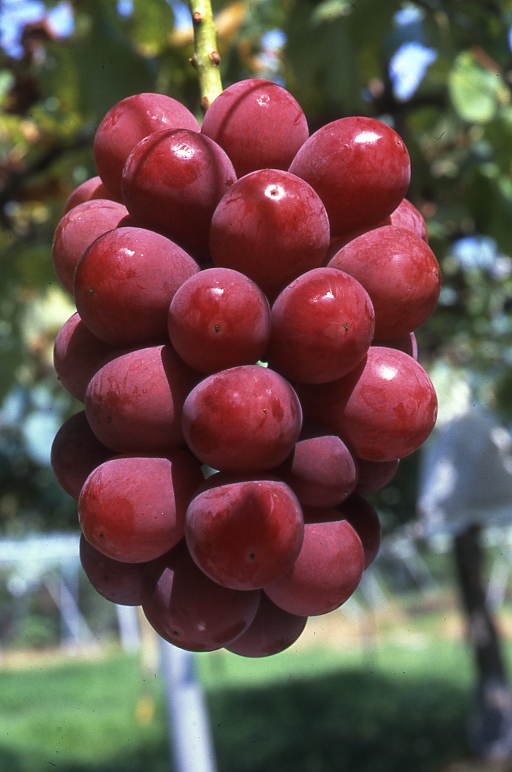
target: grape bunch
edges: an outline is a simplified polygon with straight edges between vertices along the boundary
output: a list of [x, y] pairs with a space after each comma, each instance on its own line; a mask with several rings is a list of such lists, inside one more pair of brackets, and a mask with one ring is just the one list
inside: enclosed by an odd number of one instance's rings
[[365, 496], [390, 482], [401, 459], [424, 443], [435, 423], [437, 403], [433, 385], [417, 358], [415, 332], [432, 314], [440, 293], [440, 274], [420, 212], [405, 198], [410, 180], [410, 158], [402, 140], [390, 126], [369, 117], [345, 117], [310, 133], [302, 108], [281, 85], [251, 78], [228, 87], [208, 108], [201, 126], [190, 112], [172, 97], [147, 93], [126, 98], [110, 109], [97, 128], [93, 147], [97, 175], [73, 191], [55, 233], [52, 255], [56, 277], [74, 299], [76, 311], [57, 334], [54, 350], [55, 369], [62, 385], [84, 408], [65, 421], [52, 444], [52, 467], [59, 485], [78, 502], [82, 565], [95, 590], [115, 603], [140, 606], [159, 636], [191, 652], [225, 648], [246, 657], [269, 656], [294, 644], [310, 617], [334, 611], [350, 597], [378, 552], [381, 534], [378, 514]]

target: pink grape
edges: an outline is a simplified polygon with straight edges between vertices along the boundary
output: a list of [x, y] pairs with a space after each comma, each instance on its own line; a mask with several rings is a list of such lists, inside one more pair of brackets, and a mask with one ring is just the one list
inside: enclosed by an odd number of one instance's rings
[[108, 557], [93, 547], [82, 534], [80, 537], [79, 550], [81, 565], [90, 583], [100, 595], [111, 602], [121, 605], [138, 606], [142, 604], [142, 578], [146, 563], [125, 563]]
[[291, 455], [272, 472], [289, 485], [297, 497], [302, 506], [318, 506], [331, 507], [339, 504], [348, 497], [355, 487], [358, 476], [357, 466], [345, 443], [336, 435], [317, 422], [306, 418], [303, 423], [301, 432]]
[[83, 403], [87, 387], [92, 377], [107, 360], [114, 357], [119, 353], [117, 349], [97, 338], [86, 326], [76, 311], [64, 324], [58, 332], [54, 345], [53, 357], [55, 370], [62, 385], [70, 394]]
[[339, 607], [353, 594], [361, 579], [365, 562], [364, 550], [361, 541], [354, 528], [340, 514], [337, 509], [320, 507], [306, 508], [304, 510], [304, 541], [299, 555], [292, 568], [282, 577], [264, 588], [265, 592], [274, 603], [289, 613], [301, 616], [313, 616], [328, 613]]
[[332, 237], [338, 237], [361, 228], [370, 228], [377, 225], [394, 211], [407, 192], [410, 180], [410, 161], [408, 152], [403, 142], [396, 132], [381, 121], [363, 116], [340, 118], [322, 127], [309, 137], [297, 153], [288, 170], [307, 181], [317, 192], [325, 205], [329, 217]]
[[186, 450], [176, 449], [164, 457], [132, 455], [114, 457], [94, 469], [83, 484], [78, 503], [79, 524], [85, 537], [93, 547], [114, 560], [130, 563], [148, 562], [166, 553], [183, 538], [186, 511], [196, 489], [203, 478], [200, 465]]
[[86, 201], [97, 199], [115, 200], [102, 182], [100, 177], [96, 175], [84, 181], [73, 190], [66, 200], [63, 212], [63, 215], [73, 208], [77, 205]]
[[139, 141], [156, 131], [182, 128], [196, 131], [200, 129], [198, 122], [191, 112], [178, 101], [166, 95], [153, 93], [142, 93], [127, 97], [110, 108], [98, 126], [94, 139], [93, 150], [95, 164], [99, 175], [107, 188], [118, 200], [122, 200], [121, 176], [126, 159]]
[[381, 527], [379, 517], [377, 512], [373, 505], [362, 496], [358, 494], [354, 493], [339, 506], [337, 508], [341, 516], [349, 522], [356, 532], [360, 539], [362, 544], [365, 558], [365, 570], [371, 565], [377, 556], [381, 542]]
[[369, 231], [345, 245], [331, 259], [328, 265], [350, 274], [364, 286], [370, 296], [375, 312], [375, 338], [380, 339], [396, 338], [414, 331], [427, 321], [435, 309], [441, 289], [441, 280], [439, 264], [432, 251], [423, 239], [409, 231], [393, 226], [384, 226]]
[[291, 614], [276, 606], [264, 592], [262, 592], [260, 602], [254, 619], [246, 631], [225, 647], [228, 651], [244, 657], [256, 658], [269, 656], [277, 654], [289, 648], [300, 637], [308, 621], [307, 617]]
[[285, 288], [273, 304], [271, 312], [271, 333], [267, 356], [270, 365], [289, 380], [305, 383], [321, 383], [334, 380], [348, 373], [362, 360], [372, 341], [375, 324], [375, 316], [370, 296], [361, 284], [348, 274], [334, 268], [324, 267], [309, 271], [301, 275]]
[[417, 361], [403, 352], [392, 348], [372, 346], [361, 364], [345, 377], [329, 383], [313, 385], [300, 384], [296, 386], [305, 414], [323, 423], [341, 437], [356, 457], [371, 461], [389, 461], [399, 459], [417, 450], [432, 432], [437, 416], [437, 399], [435, 390], [427, 373]]
[[167, 341], [167, 321], [169, 305], [176, 291], [182, 283], [199, 271], [199, 266], [186, 252], [164, 236], [146, 229], [135, 227], [121, 227], [100, 236], [84, 253], [77, 266], [74, 279], [74, 297], [78, 313], [84, 323], [96, 337], [113, 346], [140, 345]]
[[399, 459], [384, 461], [369, 461], [362, 459], [356, 459], [358, 471], [358, 477], [356, 485], [354, 489], [354, 493], [363, 494], [371, 493], [379, 490], [386, 486], [393, 478], [399, 466]]
[[322, 266], [329, 242], [329, 224], [325, 208], [315, 191], [304, 181], [288, 172], [274, 169], [264, 169], [248, 174], [233, 184], [220, 201], [213, 215], [210, 232], [210, 254], [214, 265], [239, 270], [250, 277], [272, 301], [286, 285], [305, 271]]
[[99, 441], [90, 428], [84, 411], [82, 410], [69, 417], [62, 425], [56, 434], [51, 447], [51, 465], [54, 476], [60, 487], [73, 499], [78, 500], [81, 489], [89, 474], [102, 463], [112, 457], [113, 452]]
[[163, 639], [180, 648], [191, 651], [211, 651], [223, 648], [247, 629], [256, 615], [261, 590], [241, 591], [224, 587], [214, 582], [199, 569], [190, 556], [183, 541], [167, 554], [147, 564], [142, 583], [142, 608], [150, 624]]
[[309, 136], [307, 120], [299, 104], [287, 90], [273, 82], [261, 79], [248, 79], [230, 85], [211, 103], [203, 120], [201, 132], [219, 144], [232, 159], [238, 178], [258, 169], [287, 169], [296, 153]]
[[146, 451], [157, 452], [179, 447], [184, 443], [181, 422], [183, 405], [188, 394], [201, 377], [180, 359], [169, 343], [128, 351], [109, 361], [95, 373], [88, 386], [85, 397], [85, 409], [90, 426], [98, 438], [108, 447], [119, 453]]
[[421, 238], [428, 244], [428, 230], [424, 218], [420, 212], [409, 200], [404, 198], [393, 212], [390, 214], [388, 223], [381, 223], [391, 225], [408, 230]]
[[124, 167], [122, 181], [124, 202], [135, 224], [161, 233], [179, 245], [197, 260], [209, 259], [209, 230], [213, 213], [220, 200], [237, 178], [229, 157], [213, 140], [196, 131], [184, 130], [159, 131], [142, 140], [131, 152]]
[[62, 286], [69, 294], [73, 294], [73, 280], [76, 267], [85, 250], [89, 247], [96, 238], [117, 227], [128, 215], [128, 211], [124, 205], [111, 200], [99, 199], [93, 199], [79, 204], [71, 209], [62, 217], [55, 231], [52, 248], [52, 256], [53, 268], [58, 279]]
[[191, 555], [201, 570], [214, 581], [224, 586], [240, 590], [259, 589], [283, 574], [291, 567], [300, 551], [303, 539], [303, 519], [301, 507], [294, 493], [285, 483], [277, 479], [265, 478], [238, 479], [203, 490], [194, 497], [187, 510], [185, 532], [188, 547]]
[[184, 403], [182, 424], [184, 437], [190, 449], [201, 461], [214, 469], [229, 472], [260, 472], [272, 469], [284, 460], [292, 450], [299, 435], [302, 422], [301, 406], [293, 388], [283, 377], [268, 368], [256, 365], [248, 365], [227, 369], [207, 377], [191, 390]]
[[372, 341], [372, 345], [389, 347], [400, 350], [406, 353], [414, 359], [418, 360], [418, 349], [417, 340], [414, 331], [395, 338], [385, 339], [375, 339]]
[[168, 330], [171, 342], [177, 352], [187, 364], [200, 372], [209, 374], [235, 366], [253, 364], [264, 357], [270, 335], [270, 310], [268, 300], [256, 284], [240, 272], [225, 268], [210, 268], [201, 271], [184, 282], [174, 295], [170, 304], [168, 316]]

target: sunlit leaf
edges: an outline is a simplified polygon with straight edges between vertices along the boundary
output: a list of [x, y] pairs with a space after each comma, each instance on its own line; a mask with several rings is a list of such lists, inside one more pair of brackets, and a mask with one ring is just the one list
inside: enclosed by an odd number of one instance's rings
[[174, 24], [174, 15], [171, 5], [165, 0], [134, 0], [132, 13], [129, 20], [129, 27], [131, 36], [140, 52], [147, 56], [155, 56], [165, 47], [173, 30]]
[[477, 64], [470, 52], [464, 51], [457, 57], [455, 65], [448, 78], [448, 86], [451, 100], [455, 110], [461, 118], [469, 122], [486, 123], [493, 119], [500, 103], [508, 97], [499, 73], [488, 70]]

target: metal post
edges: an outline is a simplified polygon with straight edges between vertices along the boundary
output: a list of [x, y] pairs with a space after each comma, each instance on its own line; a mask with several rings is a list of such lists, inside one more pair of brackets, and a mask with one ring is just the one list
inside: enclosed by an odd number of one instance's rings
[[169, 726], [169, 736], [176, 772], [217, 772], [217, 768], [205, 695], [195, 673], [193, 653], [178, 648], [162, 640], [161, 645], [161, 663], [165, 684]]

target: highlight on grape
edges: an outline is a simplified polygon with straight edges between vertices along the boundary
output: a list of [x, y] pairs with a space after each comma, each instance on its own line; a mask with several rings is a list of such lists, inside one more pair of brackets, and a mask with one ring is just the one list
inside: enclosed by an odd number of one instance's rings
[[406, 198], [410, 180], [410, 159], [403, 141], [389, 125], [372, 118], [355, 116], [335, 120], [310, 135], [303, 109], [283, 87], [263, 79], [248, 79], [228, 87], [210, 104], [201, 126], [184, 105], [162, 94], [136, 94], [111, 107], [94, 135], [96, 175], [72, 192], [55, 233], [52, 256], [55, 273], [64, 290], [73, 296], [77, 310], [58, 333], [54, 349], [55, 370], [63, 388], [82, 403], [82, 409], [67, 419], [55, 437], [51, 457], [54, 475], [64, 491], [78, 502], [82, 567], [97, 592], [115, 604], [140, 605], [157, 634], [180, 648], [198, 652], [224, 648], [247, 658], [277, 654], [295, 643], [311, 617], [337, 610], [355, 591], [364, 572], [378, 554], [381, 535], [378, 513], [365, 496], [389, 484], [402, 458], [417, 450], [433, 430], [437, 412], [436, 390], [418, 359], [415, 331], [429, 319], [438, 301], [442, 281], [422, 215]]

